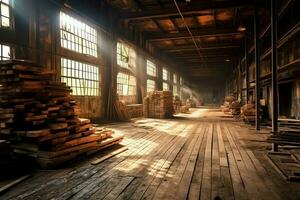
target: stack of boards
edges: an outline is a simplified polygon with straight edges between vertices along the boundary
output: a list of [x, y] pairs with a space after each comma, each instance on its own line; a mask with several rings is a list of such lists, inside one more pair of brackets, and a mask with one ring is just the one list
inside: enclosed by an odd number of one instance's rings
[[0, 66], [0, 137], [10, 141], [14, 152], [33, 157], [42, 167], [53, 167], [75, 158], [79, 156], [88, 154], [120, 142], [123, 137], [113, 135], [113, 131], [103, 128], [97, 128], [93, 127], [89, 119], [81, 119], [77, 116], [81, 113], [79, 106], [70, 95], [71, 89], [63, 83], [52, 81], [53, 72], [42, 67], [37, 66], [32, 63], [18, 60], [11, 61], [1, 61]]
[[129, 104], [131, 105], [126, 105], [127, 110], [131, 118], [135, 118], [142, 117], [143, 115], [143, 105], [141, 104]]
[[144, 116], [146, 117], [155, 118], [159, 118], [159, 119], [172, 117], [174, 112], [173, 103], [173, 95], [171, 91], [154, 91], [148, 93], [147, 97], [144, 98], [143, 103], [143, 108]]
[[252, 123], [255, 122], [256, 116], [256, 111], [255, 104], [245, 104], [245, 105], [241, 107], [241, 118], [246, 122]]
[[179, 97], [177, 96], [174, 97], [173, 105], [175, 114], [180, 113], [180, 111], [182, 103]]

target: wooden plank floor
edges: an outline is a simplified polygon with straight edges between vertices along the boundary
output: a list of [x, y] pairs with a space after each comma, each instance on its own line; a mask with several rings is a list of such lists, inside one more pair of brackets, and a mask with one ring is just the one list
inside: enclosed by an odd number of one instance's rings
[[0, 199], [129, 199], [242, 199], [300, 199], [300, 183], [289, 183], [282, 179], [272, 167], [266, 156], [267, 149], [270, 145], [265, 142], [267, 134], [262, 132], [254, 132], [244, 125], [231, 119], [223, 118], [221, 111], [210, 109], [195, 109], [189, 114], [182, 114], [173, 119], [164, 120], [148, 119], [141, 119], [128, 123], [117, 123], [111, 126], [124, 133], [126, 138], [122, 144], [127, 146], [128, 150], [97, 165], [91, 165], [90, 162], [101, 155], [96, 155], [74, 163], [62, 169], [45, 171], [35, 171], [32, 177], [1, 196]]

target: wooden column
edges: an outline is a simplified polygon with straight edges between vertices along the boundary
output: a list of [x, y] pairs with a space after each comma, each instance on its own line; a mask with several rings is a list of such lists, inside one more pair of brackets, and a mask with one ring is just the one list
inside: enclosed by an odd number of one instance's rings
[[258, 9], [256, 6], [255, 10], [254, 25], [254, 36], [255, 54], [255, 75], [256, 73], [255, 80], [255, 86], [256, 102], [255, 100], [256, 106], [256, 113], [255, 126], [256, 130], [260, 130], [260, 67], [259, 48], [259, 33], [258, 28], [259, 24], [258, 19]]
[[[279, 105], [278, 96], [278, 87], [277, 66], [277, 4], [276, 0], [271, 0], [271, 44], [272, 52], [271, 56], [272, 68], [272, 105], [271, 103], [272, 111], [272, 132], [277, 134], [278, 130], [278, 109]], [[272, 151], [277, 151], [278, 149], [278, 145], [273, 143], [272, 147]]]
[[248, 59], [247, 42], [247, 38], [245, 38], [245, 62], [244, 60], [245, 64], [245, 68], [246, 82], [246, 103], [248, 103], [249, 99], [249, 72]]

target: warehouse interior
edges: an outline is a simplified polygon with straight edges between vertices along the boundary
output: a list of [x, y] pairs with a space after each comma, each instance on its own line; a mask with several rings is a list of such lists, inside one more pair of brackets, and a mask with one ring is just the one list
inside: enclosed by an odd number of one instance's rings
[[300, 199], [300, 0], [91, 0], [0, 0], [0, 199], [209, 199]]

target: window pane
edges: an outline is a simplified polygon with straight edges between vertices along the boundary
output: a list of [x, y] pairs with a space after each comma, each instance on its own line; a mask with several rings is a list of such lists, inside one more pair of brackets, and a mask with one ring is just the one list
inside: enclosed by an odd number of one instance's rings
[[91, 72], [98, 70], [99, 70], [97, 66], [86, 64], [72, 60], [64, 58], [62, 58], [61, 61], [61, 81], [66, 83], [73, 90], [72, 94], [74, 95], [87, 96], [99, 96], [100, 85], [99, 74], [99, 73], [95, 74], [94, 73], [92, 78]]
[[90, 34], [92, 33], [96, 33], [95, 29], [89, 26], [62, 12], [60, 14], [60, 20], [61, 38], [65, 40], [67, 40], [67, 42], [62, 42], [61, 45], [62, 47], [75, 51], [79, 53], [86, 54], [92, 56], [97, 57], [97, 34]]
[[2, 15], [1, 19], [2, 23], [1, 25], [4, 27], [9, 27], [10, 25], [9, 18], [3, 17]]
[[147, 75], [149, 75], [155, 77], [157, 76], [156, 67], [156, 65], [152, 62], [148, 60], [147, 61]]
[[9, 17], [9, 7], [7, 5], [3, 4], [1, 4], [1, 15], [6, 16], [4, 17]]

